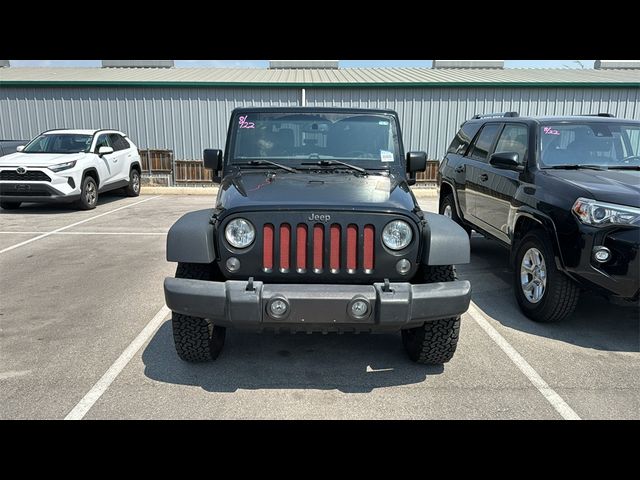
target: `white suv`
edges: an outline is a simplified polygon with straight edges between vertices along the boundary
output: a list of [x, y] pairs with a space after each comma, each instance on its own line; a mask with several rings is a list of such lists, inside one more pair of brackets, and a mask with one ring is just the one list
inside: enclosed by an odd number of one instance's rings
[[22, 202], [75, 202], [80, 209], [92, 209], [97, 205], [98, 193], [124, 187], [128, 196], [137, 196], [140, 192], [140, 179], [141, 169], [138, 149], [124, 133], [114, 130], [53, 130], [42, 133], [23, 147], [19, 146], [16, 153], [0, 157], [0, 206], [4, 209], [14, 209], [19, 207]]

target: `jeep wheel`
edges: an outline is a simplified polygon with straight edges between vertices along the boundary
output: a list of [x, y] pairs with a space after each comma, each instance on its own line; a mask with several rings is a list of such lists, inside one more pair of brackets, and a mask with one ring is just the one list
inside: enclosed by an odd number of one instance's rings
[[547, 323], [560, 321], [572, 313], [577, 305], [580, 291], [577, 285], [556, 268], [552, 247], [546, 234], [540, 230], [534, 230], [526, 235], [517, 246], [514, 270], [514, 290], [516, 298], [523, 313], [534, 321]]
[[[424, 323], [422, 326], [401, 331], [403, 345], [410, 359], [417, 363], [434, 365], [448, 362], [454, 355], [458, 342], [460, 326], [460, 316], [451, 318], [441, 319]], [[455, 268], [450, 266], [439, 266], [425, 267], [422, 281], [426, 283], [453, 281], [457, 278]]]
[[21, 204], [21, 202], [20, 202], [1, 201], [3, 202], [0, 202], [0, 206], [2, 209], [9, 210], [13, 210], [19, 208]]
[[78, 207], [83, 210], [88, 210], [96, 208], [98, 197], [98, 188], [94, 178], [90, 176], [86, 176], [83, 180], [82, 185], [80, 198], [76, 203]]
[[130, 173], [130, 178], [129, 185], [125, 189], [126, 195], [130, 197], [134, 197], [139, 196], [140, 192], [140, 173], [134, 167]]
[[459, 225], [466, 231], [469, 236], [471, 235], [471, 228], [465, 225], [458, 215], [456, 210], [455, 203], [452, 193], [448, 193], [442, 200], [440, 204], [440, 209], [439, 213], [451, 219]]
[[[172, 311], [172, 322], [174, 342], [178, 356], [183, 360], [189, 362], [202, 362], [214, 360], [218, 357], [224, 345], [226, 328], [214, 325], [207, 319], [180, 314]], [[176, 278], [185, 278], [203, 280], [211, 280], [215, 279], [215, 273], [209, 264], [178, 263]]]

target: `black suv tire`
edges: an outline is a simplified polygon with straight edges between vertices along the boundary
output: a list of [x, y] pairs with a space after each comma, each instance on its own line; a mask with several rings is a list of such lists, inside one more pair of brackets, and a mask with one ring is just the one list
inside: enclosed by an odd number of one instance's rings
[[7, 210], [11, 210], [19, 208], [22, 202], [21, 202], [2, 201], [4, 202], [0, 202], [0, 208]]
[[456, 210], [455, 201], [452, 193], [449, 193], [443, 197], [440, 203], [439, 213], [446, 216], [450, 218], [465, 230], [470, 237], [472, 229], [465, 225], [458, 215]]
[[[556, 268], [552, 245], [545, 232], [541, 230], [533, 230], [524, 236], [516, 247], [514, 270], [514, 290], [519, 306], [525, 315], [535, 321], [545, 323], [558, 322], [573, 313], [579, 299], [580, 289], [575, 283]], [[543, 268], [543, 275], [546, 279], [546, 284], [542, 289], [541, 298], [535, 301], [528, 299], [524, 292], [524, 288], [522, 284], [524, 273], [523, 259], [528, 252], [532, 253], [533, 257], [528, 257], [527, 264], [529, 259], [536, 257], [540, 259], [537, 252], [541, 255], [542, 260], [540, 264]], [[539, 273], [527, 273], [528, 284], [542, 278]]]
[[[172, 322], [174, 342], [177, 354], [183, 360], [189, 362], [203, 362], [215, 360], [223, 349], [227, 328], [214, 325], [207, 319], [172, 312]], [[202, 280], [213, 280], [213, 274], [211, 266], [203, 264], [185, 263], [178, 263], [175, 277]]]
[[[410, 359], [420, 364], [435, 365], [446, 363], [453, 357], [458, 344], [460, 325], [460, 316], [423, 323], [422, 326], [401, 331], [403, 345]], [[423, 282], [427, 283], [455, 281], [457, 277], [454, 266], [439, 266], [425, 267]]]

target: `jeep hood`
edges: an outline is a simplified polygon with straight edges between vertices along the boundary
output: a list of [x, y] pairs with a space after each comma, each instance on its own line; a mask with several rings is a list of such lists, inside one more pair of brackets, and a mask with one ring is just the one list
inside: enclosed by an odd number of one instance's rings
[[351, 173], [310, 173], [262, 172], [244, 172], [228, 176], [223, 180], [219, 192], [216, 206], [223, 209], [261, 207], [284, 207], [288, 208], [303, 207], [314, 208], [318, 207], [350, 209], [361, 207], [397, 208], [412, 211], [417, 205], [415, 199], [404, 178], [378, 175], [358, 176]]
[[601, 171], [589, 170], [547, 170], [546, 172], [551, 176], [569, 183], [589, 192], [591, 198], [605, 202], [636, 207], [640, 207], [640, 171], [628, 170], [605, 170]]
[[83, 158], [88, 153], [73, 153], [69, 154], [53, 153], [26, 153], [19, 152], [0, 157], [0, 167], [7, 167], [5, 166], [17, 167], [21, 166], [26, 167], [35, 167], [39, 166], [44, 167], [69, 162]]

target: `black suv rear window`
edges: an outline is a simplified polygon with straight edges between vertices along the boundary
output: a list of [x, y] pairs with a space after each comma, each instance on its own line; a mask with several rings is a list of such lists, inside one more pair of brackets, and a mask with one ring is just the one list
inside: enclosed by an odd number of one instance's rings
[[465, 153], [471, 141], [477, 132], [480, 126], [479, 124], [465, 123], [460, 129], [449, 146], [448, 153], [452, 153], [462, 155]]
[[470, 157], [479, 161], [486, 161], [490, 150], [495, 140], [501, 125], [493, 123], [495, 124], [486, 124], [475, 140], [470, 153]]

